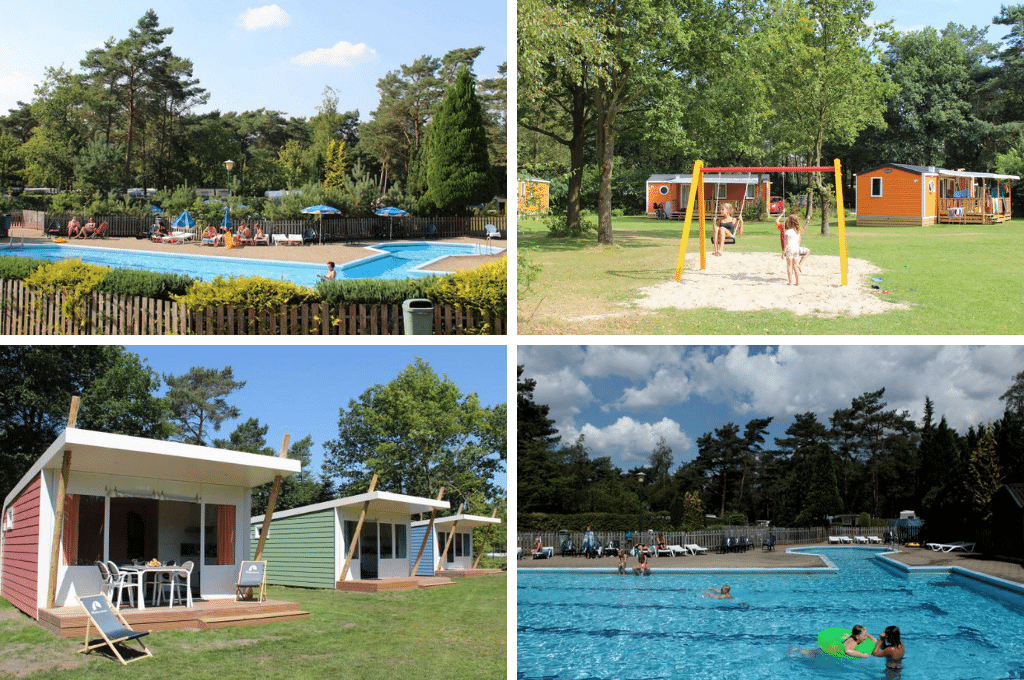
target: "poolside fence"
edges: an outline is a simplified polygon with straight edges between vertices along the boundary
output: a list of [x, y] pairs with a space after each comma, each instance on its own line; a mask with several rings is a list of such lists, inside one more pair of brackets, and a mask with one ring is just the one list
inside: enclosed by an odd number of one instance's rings
[[[494, 225], [507, 239], [507, 220], [505, 216], [468, 217], [387, 217], [347, 218], [323, 215], [322, 219], [309, 218], [294, 220], [258, 220], [266, 234], [301, 234], [311, 228], [317, 231], [317, 241], [344, 242], [371, 240], [471, 237], [484, 238], [486, 234], [485, 225]], [[108, 222], [108, 237], [136, 237], [148, 231], [155, 221], [153, 216], [95, 215], [95, 223]], [[65, 228], [73, 213], [52, 213], [25, 210], [12, 213], [14, 225], [42, 231], [54, 220]], [[242, 219], [232, 219], [232, 228], [237, 227]], [[79, 212], [78, 217], [84, 223], [83, 215]], [[163, 222], [169, 221], [165, 215]]]
[[[189, 312], [183, 303], [140, 297], [123, 296], [93, 291], [79, 310], [65, 311], [66, 295], [43, 295], [29, 289], [21, 280], [0, 280], [0, 334], [9, 335], [376, 335], [404, 335], [404, 316], [401, 304], [356, 304], [331, 306], [324, 303], [282, 306], [277, 312], [260, 313], [255, 310], [222, 306], [197, 312]], [[490, 323], [490, 335], [506, 334], [505, 319], [483, 315], [457, 305], [434, 305], [433, 335], [459, 335], [473, 332], [482, 323]]]
[[[667, 545], [679, 545], [696, 544], [713, 551], [719, 547], [725, 538], [736, 538], [747, 537], [755, 548], [760, 548], [769, 536], [774, 536], [776, 547], [801, 544], [818, 544], [827, 542], [829, 536], [884, 536], [885, 529], [846, 527], [781, 528], [777, 527], [726, 526], [718, 529], [685, 532], [671, 531], [663, 533]], [[529, 555], [533, 548], [535, 538], [540, 537], [543, 547], [553, 547], [556, 555], [561, 555], [561, 540], [558, 533], [543, 533], [521, 534], [517, 536], [517, 546], [524, 555]], [[635, 534], [628, 539], [625, 532], [604, 532], [594, 531], [595, 539], [605, 546], [612, 540], [616, 540], [624, 548], [639, 542]], [[584, 532], [568, 532], [568, 539], [579, 549], [584, 539]], [[658, 533], [646, 533], [645, 543], [654, 543]]]

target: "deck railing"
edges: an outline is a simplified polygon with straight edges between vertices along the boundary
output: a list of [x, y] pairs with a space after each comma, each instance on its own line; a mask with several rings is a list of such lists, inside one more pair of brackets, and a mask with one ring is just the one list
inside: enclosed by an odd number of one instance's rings
[[[67, 298], [64, 294], [46, 295], [33, 291], [19, 280], [0, 280], [0, 334], [9, 335], [364, 335], [399, 335], [405, 332], [404, 315], [400, 304], [366, 304], [330, 305], [323, 303], [284, 306], [273, 312], [260, 313], [255, 310], [223, 306], [196, 312], [187, 310], [184, 303], [93, 291], [78, 312], [66, 313], [63, 307]], [[504, 318], [485, 315], [457, 305], [434, 305], [433, 335], [457, 335], [480, 332], [479, 328], [487, 323], [486, 331], [493, 335], [506, 335], [506, 322]]]

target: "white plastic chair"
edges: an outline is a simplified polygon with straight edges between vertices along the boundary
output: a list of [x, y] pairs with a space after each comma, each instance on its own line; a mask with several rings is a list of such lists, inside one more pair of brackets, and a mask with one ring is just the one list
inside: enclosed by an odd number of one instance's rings
[[123, 571], [112, 561], [108, 561], [107, 564], [112, 579], [111, 584], [111, 594], [113, 594], [113, 590], [117, 589], [117, 595], [115, 607], [120, 608], [124, 588], [128, 589], [130, 606], [134, 607], [134, 590], [137, 586], [137, 581], [138, 573], [130, 571]]

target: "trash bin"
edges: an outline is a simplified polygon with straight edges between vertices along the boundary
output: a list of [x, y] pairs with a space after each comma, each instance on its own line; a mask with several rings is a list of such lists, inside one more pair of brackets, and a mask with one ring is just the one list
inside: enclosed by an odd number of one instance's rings
[[404, 331], [406, 335], [433, 335], [433, 303], [427, 299], [408, 299], [403, 302]]
[[12, 221], [12, 215], [8, 214], [4, 214], [0, 219], [0, 238], [7, 238], [9, 235], [9, 231], [11, 227]]
[[566, 551], [569, 547], [568, 545], [569, 541], [569, 531], [564, 529], [557, 532], [558, 540], [558, 546], [559, 554], [564, 555]]

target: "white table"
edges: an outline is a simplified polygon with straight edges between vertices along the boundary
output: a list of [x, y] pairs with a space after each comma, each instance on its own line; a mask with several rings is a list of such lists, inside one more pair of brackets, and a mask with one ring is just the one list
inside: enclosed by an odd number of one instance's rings
[[[186, 608], [193, 608], [190, 580], [191, 572], [179, 566], [142, 567], [132, 566], [119, 567], [122, 571], [137, 574], [137, 608], [141, 610], [145, 609], [144, 584], [147, 575], [153, 574], [155, 579], [161, 574], [184, 576], [186, 581], [185, 587], [186, 591]], [[173, 607], [174, 596], [172, 592], [168, 599], [168, 606]]]

